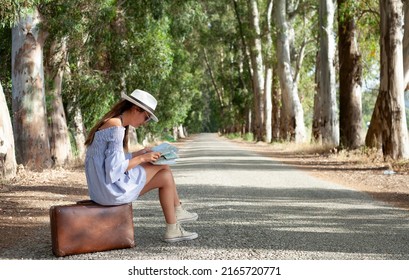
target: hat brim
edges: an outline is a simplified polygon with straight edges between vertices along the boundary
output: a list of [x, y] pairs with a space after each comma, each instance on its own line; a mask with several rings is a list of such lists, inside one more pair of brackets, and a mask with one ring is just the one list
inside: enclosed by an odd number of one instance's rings
[[126, 100], [132, 103], [145, 110], [150, 116], [153, 121], [158, 122], [158, 118], [156, 116], [152, 111], [152, 109], [148, 107], [144, 104], [135, 99], [134, 99], [123, 93], [121, 93], [121, 98]]

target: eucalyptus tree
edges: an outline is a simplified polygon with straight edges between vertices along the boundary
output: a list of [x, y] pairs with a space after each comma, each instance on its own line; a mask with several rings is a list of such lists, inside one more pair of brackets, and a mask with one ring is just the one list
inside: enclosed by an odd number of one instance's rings
[[265, 140], [268, 144], [272, 141], [273, 135], [273, 126], [272, 122], [273, 118], [273, 104], [272, 100], [273, 78], [273, 62], [274, 64], [273, 55], [272, 21], [273, 11], [273, 0], [269, 0], [267, 4], [266, 17], [266, 47], [264, 65], [265, 63], [265, 79], [264, 83], [265, 97], [264, 101], [265, 103]]
[[47, 33], [39, 26], [43, 20], [42, 16], [38, 11], [37, 7], [33, 7], [32, 11], [24, 17], [19, 20], [12, 30], [12, 67], [13, 99], [13, 122], [17, 161], [31, 169], [41, 169], [50, 167], [52, 163], [51, 159], [48, 133], [44, 83], [43, 54], [43, 48]]
[[[48, 71], [44, 71], [44, 56], [49, 61], [46, 54], [46, 39], [49, 33], [47, 20], [40, 9], [47, 5], [48, 1], [25, 1], [22, 6], [27, 7], [28, 14], [23, 16], [24, 9], [19, 11], [20, 15], [19, 20], [13, 29], [12, 60], [13, 100], [14, 125], [18, 160], [31, 169], [40, 169], [48, 167], [56, 163], [60, 165], [66, 162], [71, 155], [68, 132], [61, 97], [61, 91], [62, 67], [58, 66], [56, 75], [51, 72], [51, 85], [55, 85], [51, 91], [50, 106], [46, 107], [46, 73], [50, 73], [50, 69], [46, 67]], [[51, 121], [49, 129], [47, 123], [47, 114]]]
[[254, 109], [249, 105], [254, 104], [254, 97], [250, 99], [251, 95], [246, 93], [250, 93], [253, 92], [253, 72], [250, 60], [249, 44], [247, 39], [249, 30], [247, 18], [248, 18], [247, 14], [245, 10], [246, 5], [240, 4], [239, 0], [233, 0], [233, 5], [234, 13], [236, 18], [236, 22], [237, 36], [239, 36], [240, 40], [238, 43], [239, 48], [241, 51], [241, 55], [238, 55], [239, 70], [238, 75], [239, 85], [240, 85], [238, 90], [245, 93], [243, 96], [247, 96], [250, 101], [242, 104], [246, 104], [246, 108], [242, 110], [246, 116], [246, 124], [242, 132], [244, 133], [249, 132], [253, 133], [254, 129]]
[[[173, 58], [169, 33], [169, 20], [164, 15], [164, 5], [163, 1], [145, 3], [130, 1], [58, 1], [58, 6], [54, 1], [49, 10], [58, 14], [52, 23], [56, 28], [58, 38], [67, 38], [67, 76], [63, 85], [64, 89], [63, 103], [69, 108], [70, 126], [78, 131], [83, 127], [90, 128], [111, 105], [119, 99], [121, 92], [129, 93], [136, 88], [144, 89], [153, 93], [162, 105], [162, 96], [159, 92], [162, 81], [166, 80], [171, 70]], [[80, 119], [84, 121], [83, 125], [73, 122]], [[141, 135], [148, 130], [140, 129]]]
[[407, 0], [403, 0], [404, 23], [404, 27], [403, 48], [403, 56], [404, 62], [403, 60], [404, 74], [404, 83], [405, 91], [409, 91], [409, 1]]
[[381, 62], [380, 89], [372, 117], [369, 129], [365, 140], [367, 146], [382, 148], [383, 154], [385, 158], [389, 157], [393, 159], [397, 159], [401, 158], [405, 159], [409, 157], [408, 136], [404, 99], [404, 94], [403, 51], [402, 43], [403, 39], [403, 11], [402, 2], [398, 0], [380, 0], [381, 36]]
[[357, 2], [349, 0], [338, 0], [338, 33], [339, 39], [338, 43], [339, 63], [339, 92], [340, 100], [339, 104], [340, 108], [340, 145], [346, 148], [356, 149], [363, 144], [362, 131], [362, 97], [361, 93], [362, 81], [362, 56], [359, 49], [358, 42], [358, 34], [356, 18], [357, 12]]
[[260, 25], [260, 15], [258, 6], [256, 0], [248, 0], [248, 6], [250, 21], [251, 32], [250, 40], [250, 53], [253, 77], [253, 89], [255, 109], [254, 111], [255, 115], [255, 137], [256, 141], [262, 141], [265, 133], [264, 125], [265, 91], [265, 84], [264, 73], [263, 68], [264, 68], [262, 52], [262, 47]]
[[338, 2], [338, 28], [339, 40], [338, 44], [339, 62], [339, 91], [340, 121], [340, 143], [342, 147], [354, 149], [364, 144], [366, 125], [370, 120], [379, 85], [379, 52], [380, 48], [379, 41], [380, 36], [379, 9], [379, 1], [367, 0], [356, 2], [350, 0]]
[[[44, 19], [43, 27], [46, 31], [48, 36], [44, 46], [44, 61], [45, 77], [46, 81], [45, 86], [49, 132], [51, 157], [53, 161], [54, 166], [61, 166], [67, 163], [71, 160], [73, 155], [71, 147], [70, 133], [68, 126], [65, 107], [63, 103], [63, 88], [64, 80], [67, 75], [67, 64], [68, 48], [67, 44], [70, 30], [67, 26], [67, 16], [71, 13], [67, 13], [67, 9], [74, 1], [64, 1], [64, 6], [61, 1], [53, 1], [39, 6], [40, 11]], [[75, 21], [75, 18], [70, 18], [70, 21]]]
[[[7, 99], [4, 93], [2, 85], [0, 80], [0, 178], [10, 178], [14, 177], [16, 173], [17, 165], [15, 150], [15, 144], [12, 125], [12, 121], [10, 117]], [[2, 81], [7, 83], [11, 80], [11, 68], [11, 42], [2, 36], [8, 37], [11, 32], [9, 28], [19, 21], [20, 17], [24, 16], [22, 6], [29, 6], [37, 1], [25, 0], [12, 1], [4, 0], [0, 0], [0, 6], [2, 7], [0, 10], [0, 34], [2, 37], [2, 43], [0, 49], [0, 62], [3, 66], [1, 71], [5, 74], [1, 77], [6, 79]]]
[[[13, 131], [12, 126], [12, 122], [10, 116], [10, 112], [8, 107], [8, 103], [6, 97], [2, 84], [3, 82], [7, 83], [9, 79], [2, 80], [1, 78], [0, 83], [0, 178], [12, 178], [16, 175], [17, 164], [15, 154], [15, 147]], [[0, 77], [4, 77], [10, 73], [10, 67], [9, 63], [5, 63], [10, 55], [9, 48], [4, 47], [12, 43], [5, 40], [3, 40], [0, 49], [0, 62], [2, 66], [2, 74]], [[0, 37], [3, 38], [3, 34], [9, 34], [10, 29], [5, 30], [0, 27]]]
[[[99, 106], [106, 109], [107, 103], [105, 98], [100, 98], [98, 104], [96, 94], [108, 97], [112, 96], [106, 90], [110, 85], [109, 81], [104, 81], [104, 71], [94, 68], [92, 62], [94, 57], [107, 57], [90, 46], [91, 34], [99, 34], [94, 30], [106, 30], [105, 26], [110, 23], [105, 16], [116, 6], [109, 5], [107, 1], [93, 1], [71, 0], [65, 1], [55, 0], [42, 8], [47, 17], [47, 25], [50, 35], [50, 40], [47, 61], [47, 68], [50, 78], [49, 82], [51, 93], [59, 91], [51, 91], [59, 88], [58, 75], [63, 74], [62, 93], [61, 95], [67, 120], [67, 124], [75, 144], [73, 154], [81, 159], [85, 153], [85, 143], [86, 127], [84, 121], [94, 122], [93, 118], [89, 119], [89, 114], [98, 119], [104, 109], [98, 110]], [[51, 51], [52, 45], [57, 45], [56, 52]], [[50, 100], [59, 100], [58, 95], [55, 99], [51, 95]], [[98, 46], [107, 47], [101, 41]], [[107, 38], [113, 37], [108, 33]], [[50, 54], [56, 54], [56, 58]]]
[[11, 121], [7, 104], [1, 83], [0, 84], [0, 178], [6, 178], [6, 179], [14, 177], [16, 173], [17, 163], [16, 164], [15, 152], [14, 139]]
[[50, 103], [47, 109], [49, 120], [50, 150], [54, 165], [59, 166], [66, 164], [71, 160], [72, 156], [71, 146], [69, 133], [66, 116], [63, 104], [62, 95], [62, 87], [64, 75], [66, 71], [67, 49], [65, 37], [60, 39], [54, 38], [51, 42], [45, 59], [46, 77], [48, 81], [46, 88], [47, 93], [46, 93]]
[[296, 77], [291, 58], [291, 47], [293, 38], [289, 37], [294, 33], [291, 24], [291, 18], [290, 14], [296, 10], [297, 6], [287, 6], [287, 1], [283, 0], [275, 0], [275, 18], [277, 33], [277, 53], [278, 69], [277, 69], [280, 80], [283, 104], [283, 113], [281, 116], [281, 122], [287, 127], [287, 135], [282, 135], [281, 139], [292, 140], [299, 143], [306, 141], [306, 135], [304, 119], [304, 112], [298, 93], [298, 86], [296, 82]]
[[321, 123], [321, 133], [323, 142], [335, 145], [339, 145], [339, 127], [338, 108], [336, 92], [335, 61], [335, 36], [334, 29], [335, 5], [334, 0], [320, 0], [319, 9], [320, 50], [320, 90], [319, 94], [321, 99], [321, 115], [320, 119]]

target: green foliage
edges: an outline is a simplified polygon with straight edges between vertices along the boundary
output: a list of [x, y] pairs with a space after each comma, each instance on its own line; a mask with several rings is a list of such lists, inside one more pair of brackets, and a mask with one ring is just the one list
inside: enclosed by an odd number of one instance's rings
[[253, 142], [255, 139], [253, 134], [251, 133], [246, 133], [242, 135], [239, 133], [227, 133], [225, 136], [226, 138], [234, 140], [235, 139], [241, 139], [248, 142]]
[[251, 133], [245, 133], [242, 138], [243, 138], [243, 140], [250, 142], [251, 142], [255, 140], [254, 135]]
[[12, 0], [14, 1], [6, 0], [0, 0], [0, 27], [11, 27], [18, 21], [19, 17], [23, 16], [26, 14], [31, 12], [35, 6], [49, 2], [51, 0]]
[[374, 88], [370, 89], [369, 88], [365, 90], [364, 89], [362, 96], [362, 106], [363, 124], [363, 128], [367, 129], [367, 124], [371, 121], [372, 113], [375, 106], [375, 104], [377, 97], [379, 91], [378, 88]]
[[[11, 68], [11, 44], [12, 46], [11, 37], [11, 28], [7, 26], [3, 27], [0, 27], [0, 36], [1, 40], [0, 49], [0, 82], [3, 88], [3, 89], [9, 109], [11, 107], [12, 91]], [[10, 112], [13, 110], [9, 110]]]
[[229, 133], [225, 135], [226, 138], [231, 139], [240, 139], [241, 137], [240, 133]]
[[86, 0], [57, 0], [42, 7], [42, 12], [47, 20], [46, 25], [50, 39], [68, 38], [69, 58], [68, 65], [70, 74], [65, 76], [64, 83], [64, 103], [80, 107], [84, 115], [85, 126], [89, 128], [118, 100], [121, 90], [129, 93], [138, 88], [146, 90], [158, 97], [159, 105], [165, 101], [160, 98], [159, 91], [162, 83], [167, 79], [172, 70], [173, 60], [172, 43], [169, 30], [170, 21], [161, 10], [164, 6], [151, 5], [141, 2], [126, 1], [121, 3], [110, 0]]
[[373, 110], [379, 90], [380, 50], [379, 40], [380, 36], [379, 24], [380, 20], [379, 9], [379, 0], [366, 0], [364, 1], [356, 1], [355, 6], [357, 6], [357, 14], [356, 14], [358, 34], [358, 43], [362, 57], [363, 69], [362, 102], [363, 126], [364, 130], [366, 130], [367, 126], [371, 119]]

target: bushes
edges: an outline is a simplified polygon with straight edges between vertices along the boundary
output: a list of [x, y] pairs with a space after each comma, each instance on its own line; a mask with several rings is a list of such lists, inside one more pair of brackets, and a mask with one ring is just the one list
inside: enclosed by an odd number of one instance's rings
[[229, 133], [225, 135], [226, 138], [231, 139], [242, 139], [242, 140], [251, 142], [254, 141], [254, 135], [251, 133], [247, 133], [243, 134], [239, 133]]

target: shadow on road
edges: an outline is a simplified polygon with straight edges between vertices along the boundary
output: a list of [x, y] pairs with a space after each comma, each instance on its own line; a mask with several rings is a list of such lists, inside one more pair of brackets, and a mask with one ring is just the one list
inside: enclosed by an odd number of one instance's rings
[[[230, 250], [240, 249], [262, 251], [260, 254], [265, 254], [264, 250], [281, 251], [281, 250], [301, 252], [306, 255], [310, 252], [354, 253], [355, 258], [365, 258], [369, 255], [381, 259], [407, 259], [409, 255], [406, 247], [401, 244], [409, 242], [408, 231], [408, 218], [405, 213], [394, 208], [374, 206], [368, 203], [365, 197], [357, 196], [356, 192], [347, 190], [319, 190], [312, 188], [303, 188], [287, 190], [277, 189], [253, 188], [250, 195], [247, 187], [229, 188], [205, 185], [196, 187], [180, 186], [182, 196], [188, 197], [191, 208], [199, 213], [200, 219], [197, 223], [187, 225], [188, 229], [193, 229], [201, 235], [198, 240], [183, 244], [188, 247], [205, 248], [210, 251], [223, 249]], [[147, 251], [152, 255], [163, 250], [164, 245], [147, 237], [149, 232], [158, 232], [157, 224], [162, 222], [161, 212], [156, 218], [152, 216], [153, 208], [143, 204], [156, 204], [152, 201], [146, 200], [136, 206], [137, 215], [140, 220], [138, 228], [143, 228], [143, 233], [136, 234], [141, 245], [138, 250]], [[206, 197], [197, 192], [197, 188], [206, 189]], [[257, 253], [253, 256], [257, 259]]]

